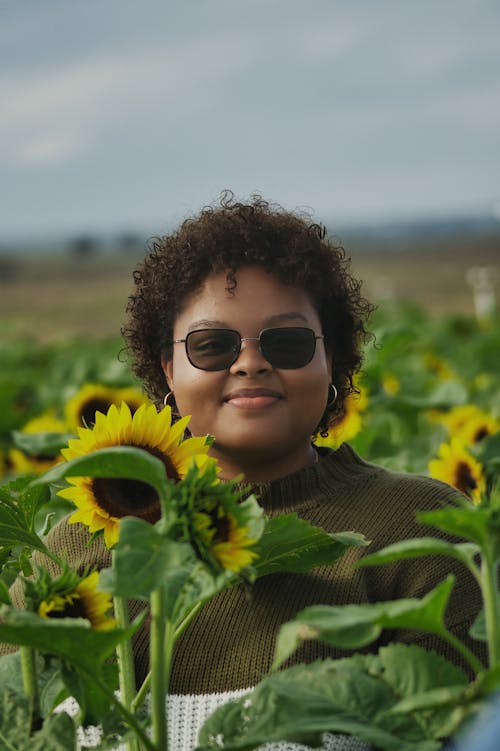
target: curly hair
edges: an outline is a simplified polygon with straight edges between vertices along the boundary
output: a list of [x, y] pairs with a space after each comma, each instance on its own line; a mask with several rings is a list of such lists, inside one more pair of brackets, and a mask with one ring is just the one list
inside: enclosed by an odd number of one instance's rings
[[134, 273], [135, 291], [130, 296], [127, 308], [128, 320], [122, 331], [132, 357], [134, 373], [142, 380], [149, 395], [157, 404], [161, 403], [165, 388], [165, 379], [160, 358], [171, 359], [174, 323], [188, 295], [198, 289], [210, 274], [225, 272], [229, 291], [237, 286], [236, 271], [243, 266], [258, 266], [271, 273], [283, 283], [305, 290], [315, 305], [322, 325], [326, 350], [332, 354], [334, 366], [333, 381], [338, 393], [337, 401], [327, 407], [316, 431], [323, 434], [345, 414], [345, 396], [356, 390], [352, 380], [362, 363], [362, 346], [371, 336], [364, 325], [374, 306], [361, 296], [361, 282], [352, 276], [344, 249], [327, 238], [325, 226], [312, 222], [309, 214], [287, 211], [278, 205], [267, 202], [259, 195], [252, 195], [249, 203], [237, 202], [231, 191], [224, 191], [217, 206], [207, 206], [197, 215], [184, 221], [175, 233], [150, 240], [149, 253]]

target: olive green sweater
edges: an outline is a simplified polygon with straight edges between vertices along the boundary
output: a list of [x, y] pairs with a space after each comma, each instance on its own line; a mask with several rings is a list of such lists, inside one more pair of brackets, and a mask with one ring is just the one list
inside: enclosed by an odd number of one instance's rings
[[[250, 591], [241, 585], [220, 594], [207, 604], [179, 640], [176, 648], [170, 688], [172, 694], [213, 694], [251, 687], [257, 683], [271, 667], [278, 628], [304, 608], [313, 604], [332, 604], [363, 603], [422, 596], [453, 570], [458, 576], [448, 611], [448, 626], [463, 640], [480, 606], [478, 589], [467, 571], [447, 558], [436, 556], [396, 562], [388, 565], [358, 569], [352, 566], [359, 558], [404, 538], [445, 535], [416, 523], [415, 512], [435, 509], [451, 503], [458, 493], [445, 484], [424, 477], [392, 472], [362, 460], [346, 443], [336, 451], [320, 448], [320, 462], [280, 480], [254, 485], [253, 489], [268, 516], [292, 512], [329, 532], [352, 531], [363, 533], [371, 543], [367, 548], [350, 548], [336, 565], [318, 568], [308, 574], [272, 574], [259, 579]], [[59, 554], [65, 553], [73, 566], [81, 570], [85, 567], [102, 568], [110, 565], [110, 555], [99, 538], [88, 547], [88, 531], [80, 524], [68, 525], [64, 519], [48, 536], [47, 545]], [[372, 650], [391, 640], [416, 641], [426, 647], [435, 649], [459, 664], [463, 664], [454, 650], [438, 638], [414, 633], [384, 633]], [[290, 660], [294, 663], [329, 656], [342, 656], [346, 653], [310, 641], [305, 643]], [[142, 678], [148, 670], [148, 624], [136, 638], [135, 649], [138, 677]], [[480, 657], [484, 656], [482, 646], [467, 642]], [[14, 586], [14, 597], [19, 604], [19, 587]]]

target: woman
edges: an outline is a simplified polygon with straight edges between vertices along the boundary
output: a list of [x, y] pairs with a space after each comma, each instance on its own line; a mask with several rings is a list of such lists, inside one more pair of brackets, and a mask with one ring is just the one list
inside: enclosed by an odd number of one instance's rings
[[[372, 307], [360, 294], [360, 283], [352, 277], [342, 249], [331, 244], [320, 226], [255, 197], [247, 204], [237, 203], [229, 193], [217, 208], [207, 208], [170, 235], [159, 239], [135, 274], [135, 290], [129, 301], [129, 319], [124, 334], [133, 357], [135, 371], [158, 406], [168, 402], [179, 416], [191, 414], [190, 431], [196, 435], [213, 434], [212, 455], [218, 459], [223, 479], [244, 474], [268, 515], [293, 512], [328, 531], [355, 530], [370, 539], [369, 553], [403, 538], [428, 534], [415, 521], [415, 512], [438, 508], [457, 497], [454, 489], [427, 478], [393, 473], [363, 461], [347, 444], [334, 451], [315, 447], [310, 439], [342, 418], [346, 396], [354, 390], [353, 377], [361, 366], [361, 348], [368, 335], [364, 325]], [[178, 642], [172, 676], [174, 735], [194, 738], [201, 720], [216, 704], [254, 685], [270, 669], [278, 627], [308, 605], [372, 602], [423, 595], [447, 574], [439, 559], [429, 558], [358, 570], [352, 566], [366, 549], [352, 547], [336, 566], [320, 568], [309, 574], [267, 576], [257, 582], [250, 593], [239, 586], [212, 599]], [[73, 565], [109, 566], [109, 554], [98, 541], [89, 549], [86, 529], [61, 523], [50, 536], [53, 548], [66, 550]], [[461, 575], [454, 597], [448, 626], [464, 639], [479, 603], [471, 602], [469, 581]], [[295, 662], [342, 653], [309, 641], [296, 653]], [[146, 632], [136, 643], [137, 670], [142, 677], [148, 668]], [[413, 640], [458, 660], [439, 639], [414, 634]]]
[[[212, 434], [215, 438], [212, 450], [226, 479], [244, 473], [268, 515], [292, 511], [328, 531], [356, 530], [371, 540], [370, 553], [396, 540], [430, 533], [415, 522], [415, 513], [450, 503], [457, 493], [449, 487], [426, 478], [392, 473], [362, 461], [347, 444], [334, 451], [313, 447], [310, 436], [326, 429], [343, 415], [345, 398], [354, 390], [353, 377], [361, 365], [361, 346], [368, 336], [364, 325], [372, 306], [360, 294], [360, 283], [351, 276], [342, 249], [331, 245], [322, 227], [255, 197], [249, 204], [239, 204], [226, 194], [217, 208], [208, 208], [186, 222], [172, 235], [159, 239], [135, 276], [136, 289], [129, 302], [130, 320], [124, 332], [135, 362], [135, 370], [158, 405], [165, 399], [181, 415], [191, 414], [190, 430], [196, 435]], [[212, 601], [190, 627], [178, 646], [171, 688], [178, 696], [195, 695], [200, 704], [209, 696], [251, 687], [270, 668], [278, 626], [309, 604], [368, 602], [423, 595], [446, 575], [439, 558], [406, 562], [354, 571], [353, 564], [367, 549], [352, 548], [335, 567], [320, 569], [309, 575], [274, 575], [257, 582], [250, 598], [244, 589], [235, 588]], [[450, 627], [464, 639], [474, 613], [469, 584], [462, 575], [451, 609]], [[309, 641], [296, 655], [296, 661], [311, 660], [332, 652]], [[447, 648], [438, 639], [421, 636], [418, 642], [447, 654]]]

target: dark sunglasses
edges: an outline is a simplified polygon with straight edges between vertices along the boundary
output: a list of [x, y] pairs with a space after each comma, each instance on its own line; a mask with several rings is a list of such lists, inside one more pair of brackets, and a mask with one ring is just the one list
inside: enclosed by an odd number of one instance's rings
[[278, 327], [265, 329], [260, 332], [259, 337], [241, 337], [238, 331], [227, 329], [202, 329], [189, 332], [185, 338], [173, 340], [173, 343], [185, 343], [186, 353], [190, 363], [196, 368], [207, 371], [220, 371], [230, 368], [239, 357], [242, 341], [258, 341], [261, 354], [276, 369], [297, 369], [306, 366], [313, 358], [316, 347], [316, 341], [325, 337], [316, 334], [312, 329], [304, 327]]

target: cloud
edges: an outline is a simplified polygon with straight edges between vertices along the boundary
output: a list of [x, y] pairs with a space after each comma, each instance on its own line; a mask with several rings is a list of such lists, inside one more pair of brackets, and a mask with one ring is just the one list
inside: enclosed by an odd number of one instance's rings
[[254, 60], [257, 50], [254, 44], [219, 35], [148, 49], [103, 54], [72, 62], [63, 68], [57, 67], [35, 73], [11, 73], [0, 78], [1, 99], [10, 102], [0, 124], [0, 163], [17, 166], [58, 164], [63, 160], [77, 159], [96, 146], [103, 134], [114, 128], [121, 132], [139, 113], [149, 110], [153, 118], [158, 111], [170, 121], [185, 118], [189, 113], [200, 109], [205, 100], [223, 87], [228, 78], [233, 78]]

